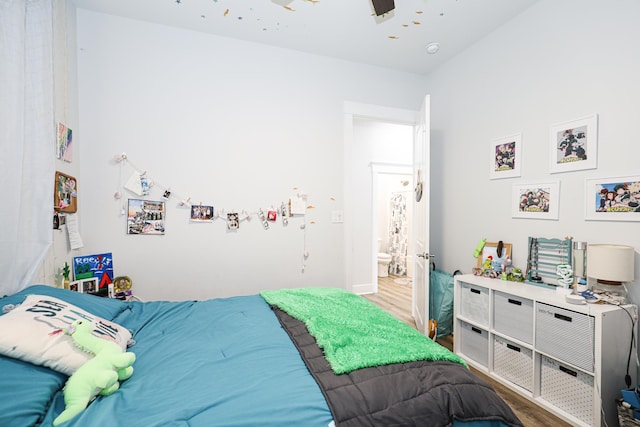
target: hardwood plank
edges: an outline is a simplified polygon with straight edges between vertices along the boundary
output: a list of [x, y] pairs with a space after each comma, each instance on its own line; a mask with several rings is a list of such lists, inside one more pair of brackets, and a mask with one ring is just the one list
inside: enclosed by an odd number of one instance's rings
[[[472, 372], [484, 379], [492, 385], [496, 391], [507, 403], [521, 420], [525, 427], [553, 426], [562, 427], [569, 427], [569, 424], [498, 382], [472, 367]], [[400, 277], [394, 276], [383, 278], [378, 278], [378, 294], [362, 295], [367, 299], [404, 322], [415, 328], [415, 322], [411, 314], [411, 308], [412, 288], [411, 284], [399, 284], [394, 281]], [[453, 335], [436, 339], [438, 343], [451, 350], [453, 349]]]

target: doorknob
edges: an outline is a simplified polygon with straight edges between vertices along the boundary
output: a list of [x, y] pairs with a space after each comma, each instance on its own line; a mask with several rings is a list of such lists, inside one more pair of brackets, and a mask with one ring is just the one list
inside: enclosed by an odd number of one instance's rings
[[418, 257], [426, 259], [435, 258], [435, 255], [431, 255], [431, 254], [424, 252], [426, 253], [417, 254]]

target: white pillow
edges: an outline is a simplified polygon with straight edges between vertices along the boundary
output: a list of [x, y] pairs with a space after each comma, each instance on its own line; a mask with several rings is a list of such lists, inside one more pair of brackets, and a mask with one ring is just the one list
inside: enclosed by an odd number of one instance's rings
[[28, 295], [24, 302], [0, 317], [0, 354], [50, 368], [71, 376], [77, 369], [93, 356], [76, 347], [71, 337], [64, 333], [52, 333], [67, 328], [76, 320], [83, 319], [91, 321], [94, 327], [93, 334], [98, 337], [115, 342], [125, 351], [132, 334], [120, 325], [93, 315], [77, 307], [57, 298], [43, 295]]

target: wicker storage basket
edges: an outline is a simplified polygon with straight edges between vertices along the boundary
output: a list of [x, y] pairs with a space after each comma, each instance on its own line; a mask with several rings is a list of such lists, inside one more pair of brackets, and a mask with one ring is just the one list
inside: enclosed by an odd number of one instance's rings
[[640, 427], [640, 420], [634, 417], [634, 411], [640, 414], [640, 409], [631, 407], [627, 407], [621, 403], [623, 403], [623, 399], [619, 399], [617, 402], [617, 406], [618, 418], [620, 427], [633, 427], [637, 426]]

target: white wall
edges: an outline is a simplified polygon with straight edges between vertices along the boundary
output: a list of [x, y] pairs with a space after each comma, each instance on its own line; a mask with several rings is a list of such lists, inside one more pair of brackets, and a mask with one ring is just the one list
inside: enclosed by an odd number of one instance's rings
[[[640, 32], [634, 21], [640, 7], [634, 0], [541, 2], [462, 53], [427, 78], [93, 13], [79, 10], [79, 62], [82, 180], [80, 205], [86, 252], [113, 251], [117, 274], [132, 275], [138, 293], [145, 298], [192, 298], [251, 293], [263, 288], [317, 285], [341, 285], [345, 283], [344, 259], [355, 261], [358, 255], [349, 246], [344, 254], [342, 229], [350, 231], [347, 239], [357, 240], [356, 209], [343, 225], [330, 224], [330, 212], [344, 208], [343, 177], [343, 136], [342, 107], [344, 100], [416, 110], [425, 92], [432, 95], [431, 252], [438, 257], [440, 269], [470, 271], [475, 262], [471, 254], [480, 237], [513, 243], [515, 265], [525, 267], [527, 237], [572, 237], [590, 242], [630, 244], [639, 249], [639, 223], [584, 222], [583, 199], [584, 178], [637, 174], [640, 145], [635, 142], [634, 120], [638, 115], [640, 57], [635, 54]], [[287, 198], [295, 186], [305, 189], [314, 207], [307, 219], [317, 222], [306, 231], [310, 255], [305, 273], [300, 273], [303, 237], [296, 224], [263, 232], [255, 220], [235, 234], [225, 233], [223, 223], [190, 225], [173, 201], [168, 204], [167, 236], [125, 236], [125, 225], [112, 196], [118, 185], [117, 168], [109, 162], [113, 155], [123, 151], [152, 177], [178, 193], [220, 208], [256, 210]], [[598, 169], [549, 175], [549, 126], [598, 112], [600, 120]], [[560, 220], [556, 221], [511, 219], [511, 184], [544, 179], [561, 180]], [[488, 149], [491, 139], [522, 131], [525, 157], [522, 178], [489, 181]], [[345, 277], [359, 277], [355, 270]]]
[[[528, 236], [555, 238], [571, 237], [592, 243], [611, 243], [633, 245], [636, 249], [636, 282], [640, 284], [640, 222], [598, 222], [584, 220], [584, 180], [591, 177], [610, 177], [640, 174], [640, 148], [636, 126], [640, 112], [640, 83], [640, 57], [638, 53], [640, 1], [569, 0], [565, 1], [543, 0], [430, 75], [429, 88], [432, 101], [432, 176], [431, 251], [444, 261], [444, 270], [470, 272], [475, 263], [472, 252], [481, 237], [513, 243], [514, 266], [526, 267]], [[598, 169], [557, 174], [549, 174], [549, 129], [551, 125], [583, 117], [593, 113], [599, 114]], [[512, 219], [510, 207], [512, 184], [549, 179], [561, 181], [559, 221]], [[524, 151], [522, 178], [489, 180], [488, 150], [491, 139], [522, 131]], [[635, 286], [632, 299], [640, 304], [640, 287]]]
[[[182, 299], [215, 297], [253, 293], [266, 288], [309, 286], [345, 286], [343, 224], [331, 224], [331, 211], [343, 209], [343, 104], [348, 101], [416, 110], [423, 95], [424, 79], [418, 76], [110, 16], [79, 9], [78, 20], [80, 132], [81, 196], [79, 200], [85, 248], [80, 253], [113, 252], [115, 275], [128, 275], [133, 279], [135, 292], [144, 299]], [[297, 218], [285, 229], [279, 222], [265, 232], [257, 219], [242, 224], [238, 233], [226, 233], [224, 221], [217, 220], [212, 224], [189, 224], [187, 210], [177, 206], [177, 197], [168, 201], [165, 236], [134, 236], [125, 234], [125, 218], [119, 214], [120, 204], [113, 196], [119, 187], [119, 167], [113, 164], [113, 155], [123, 152], [156, 182], [195, 202], [214, 205], [215, 209], [256, 211], [284, 201], [299, 188], [308, 193], [308, 203], [316, 207], [308, 211], [306, 237]], [[160, 201], [162, 190], [156, 186], [149, 198]], [[309, 252], [304, 273], [302, 269], [305, 246]]]

